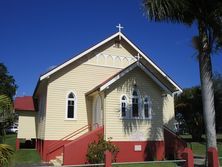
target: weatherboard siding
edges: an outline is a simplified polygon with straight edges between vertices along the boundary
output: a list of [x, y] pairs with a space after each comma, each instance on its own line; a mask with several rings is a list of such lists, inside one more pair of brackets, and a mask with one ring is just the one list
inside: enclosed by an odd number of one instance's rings
[[39, 139], [45, 139], [45, 131], [46, 119], [46, 115], [47, 99], [47, 88], [45, 85], [42, 90], [40, 92], [38, 100], [39, 100], [39, 107], [38, 105], [39, 110], [36, 114], [36, 118], [37, 126], [36, 125], [37, 137]]
[[[143, 71], [137, 68], [127, 74], [121, 79], [111, 86], [106, 92], [105, 107], [106, 105], [105, 112], [105, 125], [106, 139], [111, 137], [113, 141], [135, 141], [142, 140], [140, 141], [153, 140], [163, 140], [163, 133], [162, 129], [163, 121], [163, 104], [164, 102], [162, 96], [163, 92], [158, 85], [146, 75]], [[120, 99], [121, 95], [125, 94], [128, 98], [128, 102], [130, 102], [132, 92], [132, 88], [135, 82], [140, 92], [140, 95], [143, 99], [146, 95], [151, 97], [152, 103], [152, 120], [142, 119], [124, 119], [120, 118]]]
[[124, 68], [133, 63], [134, 61], [135, 63], [135, 57], [133, 57], [134, 53], [127, 51], [131, 49], [126, 49], [121, 45], [120, 44], [120, 48], [116, 48], [116, 47], [112, 45], [106, 49], [98, 53], [95, 53], [95, 56], [89, 58], [85, 63], [86, 64], [96, 65], [109, 67], [120, 68]]
[[35, 139], [36, 137], [36, 131], [35, 122], [36, 116], [36, 112], [30, 111], [19, 111], [19, 115], [18, 128], [18, 134], [17, 138], [22, 139]]
[[164, 98], [163, 111], [163, 121], [164, 125], [171, 129], [171, 130], [175, 130], [175, 118], [174, 103], [174, 97], [172, 95], [166, 94]]
[[[91, 123], [92, 101], [86, 98], [85, 93], [91, 90], [95, 87], [100, 84], [108, 78], [116, 73], [123, 68], [123, 65], [116, 67], [111, 67], [103, 63], [106, 61], [103, 58], [94, 60], [94, 56], [87, 62], [83, 62], [78, 65], [78, 63], [73, 63], [61, 70], [54, 74], [48, 79], [47, 102], [46, 120], [45, 133], [45, 140], [56, 140], [60, 139], [74, 131], [86, 125]], [[77, 98], [77, 116], [76, 120], [66, 120], [65, 116], [66, 112], [66, 99], [67, 95], [70, 91], [74, 92]], [[118, 54], [122, 56], [127, 53], [127, 56], [129, 56], [129, 52], [128, 52], [123, 48], [112, 48], [112, 47], [107, 50], [104, 49], [102, 53], [107, 54], [112, 52], [109, 51], [116, 52], [113, 50], [118, 50]], [[109, 64], [109, 62], [106, 63]], [[88, 103], [85, 102], [88, 101]]]

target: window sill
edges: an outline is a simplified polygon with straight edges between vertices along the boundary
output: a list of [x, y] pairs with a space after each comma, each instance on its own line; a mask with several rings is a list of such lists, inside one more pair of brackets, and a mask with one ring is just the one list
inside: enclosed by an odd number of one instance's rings
[[65, 121], [76, 121], [78, 119], [76, 118], [65, 118]]
[[134, 117], [128, 118], [124, 117], [120, 117], [121, 120], [152, 120], [152, 118], [146, 118]]

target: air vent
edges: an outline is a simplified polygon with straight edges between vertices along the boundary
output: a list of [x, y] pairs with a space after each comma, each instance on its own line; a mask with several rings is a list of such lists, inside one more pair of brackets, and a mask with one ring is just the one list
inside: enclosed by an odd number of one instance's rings
[[116, 48], [120, 48], [121, 45], [119, 40], [116, 40], [114, 44], [115, 49]]

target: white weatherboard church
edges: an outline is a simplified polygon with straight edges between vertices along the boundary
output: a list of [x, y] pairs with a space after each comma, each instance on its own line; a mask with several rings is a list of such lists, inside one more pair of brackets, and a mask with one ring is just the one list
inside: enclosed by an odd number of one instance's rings
[[[119, 147], [120, 151], [117, 156], [117, 162], [128, 162], [143, 161], [147, 159], [151, 156], [155, 156], [158, 159], [164, 159], [164, 144], [163, 125], [173, 130], [174, 116], [174, 93], [183, 90], [146, 55], [121, 32], [122, 26], [118, 25], [119, 31], [111, 36], [69, 60], [59, 65], [50, 71], [40, 76], [39, 80], [33, 95], [33, 98], [37, 107], [36, 122], [36, 142], [37, 149], [43, 160], [49, 161], [59, 157], [63, 165], [78, 164], [82, 164], [86, 163], [86, 155], [88, 144], [97, 138], [97, 134], [103, 134], [106, 140], [111, 137], [114, 144]], [[149, 152], [151, 146], [155, 151]]]

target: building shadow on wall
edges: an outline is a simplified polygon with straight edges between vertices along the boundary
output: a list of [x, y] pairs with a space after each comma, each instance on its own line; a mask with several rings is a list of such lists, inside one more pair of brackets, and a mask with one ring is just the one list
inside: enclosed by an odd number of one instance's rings
[[[168, 111], [169, 106], [172, 101], [171, 97], [162, 90], [162, 92], [152, 95], [151, 100], [154, 102], [152, 108], [152, 119], [146, 119], [140, 118], [136, 119], [132, 119], [132, 117], [126, 118], [121, 119], [123, 130], [126, 136], [129, 136], [129, 140], [138, 142], [142, 142], [144, 147], [144, 143], [146, 142], [145, 147], [142, 149], [145, 161], [151, 160], [155, 160], [172, 159], [175, 157], [175, 146], [171, 148], [171, 145], [167, 146], [168, 143], [172, 143], [168, 137], [167, 144], [165, 142], [164, 129], [164, 125], [172, 130], [170, 131], [174, 130], [174, 125], [175, 121], [174, 116], [170, 114], [173, 111]], [[139, 83], [135, 76], [127, 76], [128, 74], [123, 77], [127, 77], [126, 79], [122, 78], [123, 83], [118, 82], [114, 83], [113, 87], [117, 87], [117, 93], [121, 95], [121, 92], [128, 92], [129, 98], [129, 102], [131, 101], [132, 93], [135, 83], [138, 83], [138, 89], [140, 85], [146, 83]], [[142, 89], [140, 93], [140, 98], [143, 99], [146, 97]], [[127, 107], [128, 111], [130, 111], [132, 107], [131, 102]], [[140, 109], [144, 111], [143, 107], [144, 107], [142, 100], [140, 103], [141, 108]], [[114, 110], [120, 114], [120, 106]], [[109, 90], [110, 92], [113, 90]], [[169, 112], [169, 114], [166, 113]]]
[[[151, 122], [151, 126], [150, 129], [148, 129], [150, 136], [147, 140], [146, 149], [145, 147], [144, 154], [144, 159], [147, 161], [155, 160], [174, 159], [175, 157], [175, 145], [169, 136], [167, 136], [164, 129], [167, 127], [168, 128], [172, 131], [175, 129], [173, 129], [174, 127], [175, 121], [174, 117], [170, 118], [166, 117], [167, 113], [162, 113], [165, 112], [172, 112], [170, 111], [164, 111], [164, 105], [168, 105], [165, 103], [168, 103], [169, 99], [167, 95], [166, 97], [163, 92], [162, 99], [162, 104], [159, 104], [159, 108], [160, 107], [162, 112], [161, 112], [159, 116], [155, 115], [154, 116]], [[158, 139], [162, 139], [163, 140], [158, 140]], [[158, 121], [158, 126], [157, 124]]]
[[[165, 159], [165, 152], [164, 135], [164, 131], [163, 126], [171, 127], [174, 123], [174, 118], [170, 120], [165, 120], [163, 111], [165, 103], [168, 103], [168, 97], [164, 95], [166, 94], [163, 92], [158, 103], [153, 106], [152, 113], [152, 118], [150, 119], [144, 119], [140, 118], [136, 119], [122, 119], [122, 124], [124, 129], [124, 133], [128, 135], [131, 139], [133, 141], [147, 141], [144, 150], [144, 160], [148, 161], [149, 160], [161, 160]], [[120, 87], [117, 91], [128, 92], [132, 92], [133, 86], [134, 81], [135, 83], [135, 78], [131, 78], [129, 81], [129, 79], [125, 82], [124, 86]], [[140, 108], [143, 112], [144, 110], [143, 106], [143, 101], [141, 101], [140, 104]], [[142, 92], [140, 92], [141, 99], [144, 99], [145, 95], [147, 95]], [[127, 107], [128, 111], [130, 111], [132, 107], [131, 103]], [[144, 131], [140, 131], [141, 128], [146, 130], [144, 135]], [[151, 96], [151, 101], [153, 100]], [[120, 109], [117, 111], [120, 112]], [[154, 97], [154, 99], [156, 98], [158, 97]]]
[[[148, 137], [147, 140], [146, 146], [144, 150], [144, 159], [145, 161], [162, 160], [165, 158], [165, 154], [164, 152], [165, 148], [163, 140], [164, 140], [164, 135], [163, 128], [164, 120], [163, 122], [164, 117], [163, 112], [163, 108], [165, 99], [163, 98], [166, 98], [162, 96], [161, 99], [161, 103], [159, 103], [156, 109], [156, 112], [154, 107], [152, 114], [152, 118], [150, 121], [150, 127], [147, 128]], [[159, 112], [158, 114], [157, 112], [158, 110]]]

